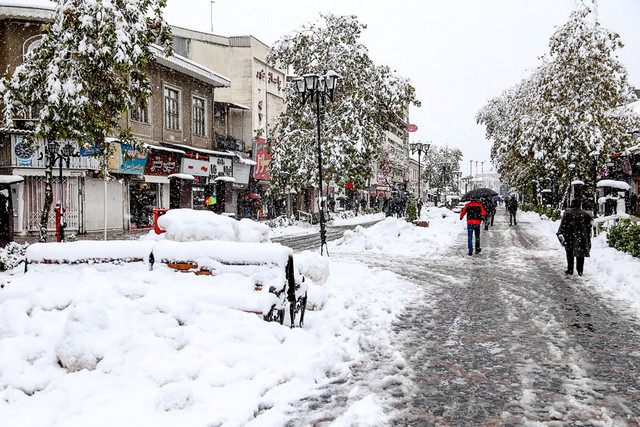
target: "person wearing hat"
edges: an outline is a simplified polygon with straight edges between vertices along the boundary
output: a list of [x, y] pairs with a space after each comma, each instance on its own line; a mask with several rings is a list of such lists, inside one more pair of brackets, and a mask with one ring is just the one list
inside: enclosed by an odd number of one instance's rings
[[466, 214], [467, 218], [468, 242], [469, 256], [473, 255], [473, 235], [475, 232], [475, 248], [476, 254], [481, 253], [480, 242], [480, 225], [482, 220], [487, 214], [484, 208], [478, 199], [474, 198], [462, 209], [460, 216], [461, 221]]

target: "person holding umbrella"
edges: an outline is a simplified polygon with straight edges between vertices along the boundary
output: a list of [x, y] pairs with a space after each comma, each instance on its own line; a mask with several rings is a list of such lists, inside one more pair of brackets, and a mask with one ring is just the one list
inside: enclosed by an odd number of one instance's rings
[[473, 198], [462, 210], [460, 216], [461, 221], [466, 214], [467, 218], [468, 242], [469, 256], [473, 255], [473, 235], [475, 232], [475, 246], [476, 254], [481, 253], [480, 242], [480, 225], [483, 218], [487, 214], [484, 208], [477, 198]]

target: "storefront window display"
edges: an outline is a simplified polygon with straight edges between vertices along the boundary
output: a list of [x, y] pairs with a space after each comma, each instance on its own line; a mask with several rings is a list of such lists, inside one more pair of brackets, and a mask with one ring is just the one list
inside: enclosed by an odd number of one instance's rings
[[132, 229], [151, 227], [153, 227], [154, 223], [153, 209], [159, 207], [157, 206], [158, 194], [158, 184], [142, 182], [144, 183], [130, 183], [130, 208], [131, 218], [130, 220]]
[[193, 209], [198, 210], [206, 210], [215, 211], [219, 202], [221, 202], [220, 198], [216, 191], [216, 186], [211, 184], [205, 185], [194, 185], [192, 188], [192, 192], [193, 196], [192, 203]]

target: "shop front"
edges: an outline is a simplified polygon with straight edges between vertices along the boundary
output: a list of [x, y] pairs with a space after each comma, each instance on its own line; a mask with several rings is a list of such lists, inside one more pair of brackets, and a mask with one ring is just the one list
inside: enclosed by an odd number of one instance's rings
[[235, 180], [233, 176], [233, 160], [236, 156], [235, 154], [224, 152], [214, 154], [210, 155], [210, 177], [209, 175], [210, 188], [215, 194], [216, 199], [215, 212], [221, 214], [236, 215], [236, 204], [233, 198], [234, 194], [233, 188], [233, 184]]
[[155, 192], [157, 200], [157, 208], [168, 208], [170, 203], [170, 183], [169, 176], [179, 172], [180, 168], [180, 160], [184, 154], [184, 151], [163, 147], [147, 145], [146, 147], [149, 151], [144, 173], [144, 182], [151, 188], [155, 188]]
[[191, 205], [193, 209], [198, 210], [212, 209], [210, 204], [215, 197], [217, 203], [217, 196], [215, 192], [215, 188], [209, 184], [210, 168], [209, 156], [194, 155], [186, 154], [182, 159], [180, 173], [192, 175], [194, 178], [191, 189]]
[[114, 150], [114, 154], [109, 160], [109, 172], [117, 176], [121, 176], [126, 184], [127, 190], [126, 192], [128, 201], [125, 214], [125, 226], [128, 218], [128, 225], [130, 229], [149, 228], [153, 227], [154, 222], [153, 209], [158, 208], [159, 192], [158, 185], [154, 183], [149, 183], [144, 181], [144, 174], [146, 166], [148, 154], [134, 149], [131, 145], [113, 142], [119, 146]]
[[[36, 139], [33, 145], [28, 144], [25, 138], [29, 132], [12, 129], [2, 136], [1, 157], [5, 159], [1, 173], [23, 177], [23, 181], [11, 187], [12, 204], [15, 215], [14, 229], [16, 233], [39, 232], [40, 220], [45, 201], [47, 182], [45, 170], [48, 165], [48, 156], [45, 149], [46, 144], [43, 139]], [[100, 163], [95, 159], [82, 153], [75, 141], [56, 141], [58, 148], [68, 145], [72, 148], [72, 155], [68, 158], [58, 155], [53, 165], [52, 190], [53, 201], [48, 218], [47, 231], [56, 230], [56, 202], [61, 202], [64, 213], [63, 219], [66, 223], [67, 230], [73, 232], [83, 232], [83, 188], [87, 172], [98, 169]]]

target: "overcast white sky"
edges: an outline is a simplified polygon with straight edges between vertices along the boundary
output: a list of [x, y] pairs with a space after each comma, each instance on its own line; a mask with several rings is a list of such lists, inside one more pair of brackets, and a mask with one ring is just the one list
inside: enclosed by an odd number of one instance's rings
[[[565, 23], [576, 0], [325, 0], [321, 1], [295, 0], [216, 0], [213, 4], [208, 0], [168, 0], [165, 18], [172, 24], [225, 36], [252, 35], [268, 44], [299, 29], [303, 24], [318, 21], [320, 13], [353, 14], [368, 27], [361, 38], [376, 63], [391, 66], [398, 74], [411, 80], [423, 105], [410, 111], [411, 121], [420, 129], [411, 135], [411, 142], [420, 141], [460, 148], [465, 156], [461, 168], [465, 174], [469, 173], [469, 160], [485, 161], [484, 172], [489, 171], [490, 143], [484, 138], [484, 127], [475, 123], [476, 112], [490, 99], [521, 80], [527, 72], [539, 64], [538, 57], [548, 52], [548, 41], [555, 28]], [[619, 33], [626, 46], [619, 53], [619, 58], [628, 69], [631, 83], [640, 89], [640, 0], [600, 0], [598, 13], [600, 22], [604, 27]]]

